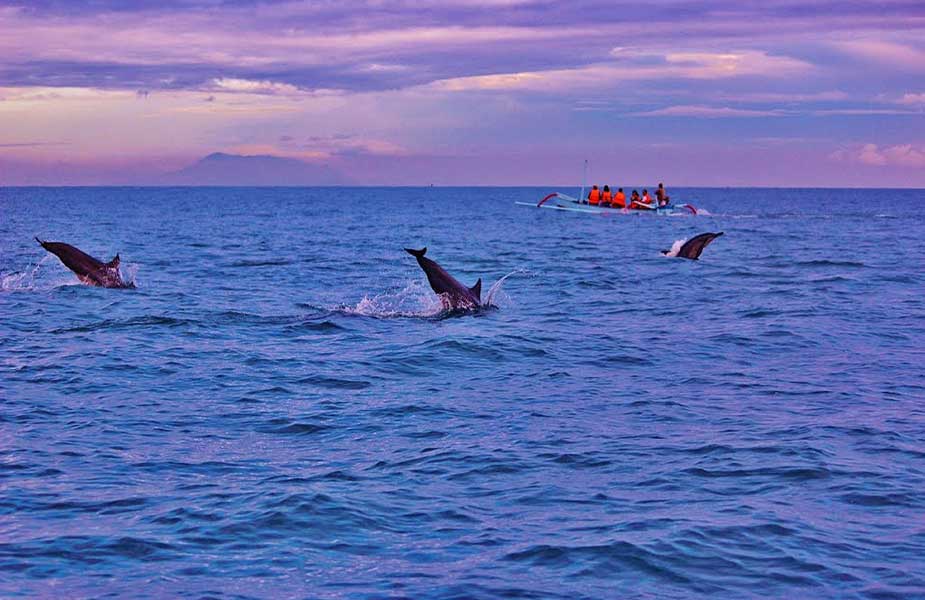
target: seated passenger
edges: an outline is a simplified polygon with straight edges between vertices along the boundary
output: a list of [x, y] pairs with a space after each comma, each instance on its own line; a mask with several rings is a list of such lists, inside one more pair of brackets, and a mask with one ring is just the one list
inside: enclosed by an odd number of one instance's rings
[[601, 194], [599, 189], [597, 185], [593, 185], [591, 190], [589, 192], [587, 199], [587, 203], [591, 205], [599, 205], [600, 201]]
[[603, 191], [601, 195], [601, 205], [608, 207], [610, 207], [612, 202], [612, 194], [610, 189], [608, 185], [603, 186]]
[[644, 208], [641, 202], [641, 199], [637, 190], [633, 190], [631, 194], [629, 208], [634, 209]]
[[647, 189], [644, 189], [642, 195], [641, 202], [649, 206], [652, 202], [651, 198], [648, 193]]
[[613, 208], [626, 208], [626, 198], [622, 187], [618, 189], [618, 190], [613, 199], [612, 204]]

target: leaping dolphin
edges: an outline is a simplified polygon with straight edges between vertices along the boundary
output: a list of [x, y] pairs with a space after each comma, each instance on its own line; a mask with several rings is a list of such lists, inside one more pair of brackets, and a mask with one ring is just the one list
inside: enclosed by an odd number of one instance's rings
[[36, 241], [47, 251], [57, 256], [65, 266], [75, 273], [81, 282], [87, 285], [110, 288], [135, 288], [134, 283], [123, 281], [119, 272], [120, 258], [118, 254], [108, 263], [104, 263], [97, 259], [66, 243], [43, 241], [36, 237]]
[[425, 273], [434, 292], [439, 295], [445, 309], [453, 310], [462, 309], [473, 309], [481, 306], [481, 278], [471, 288], [467, 288], [450, 275], [439, 264], [424, 256], [428, 248], [418, 250], [405, 248], [406, 252], [416, 257], [418, 264]]
[[672, 250], [662, 250], [662, 254], [672, 256], [680, 257], [694, 260], [698, 260], [705, 247], [711, 243], [716, 238], [725, 234], [722, 232], [712, 233], [708, 232], [695, 236], [683, 243], [683, 244], [676, 254], [672, 255]]

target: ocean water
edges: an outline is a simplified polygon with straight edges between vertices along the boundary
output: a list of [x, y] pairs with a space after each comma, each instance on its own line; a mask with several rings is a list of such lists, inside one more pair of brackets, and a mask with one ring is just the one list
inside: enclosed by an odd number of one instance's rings
[[[707, 209], [700, 217], [598, 216], [517, 207], [515, 201], [536, 201], [550, 190], [525, 188], [267, 189], [5, 188], [0, 197], [0, 597], [350, 598], [925, 598], [925, 191], [672, 189], [673, 196]], [[473, 314], [445, 314], [406, 247], [420, 247], [468, 286], [481, 277], [497, 308]], [[135, 291], [87, 288], [32, 238], [69, 242], [106, 261], [118, 251]], [[702, 231], [725, 231], [696, 262], [662, 257], [658, 251]]]

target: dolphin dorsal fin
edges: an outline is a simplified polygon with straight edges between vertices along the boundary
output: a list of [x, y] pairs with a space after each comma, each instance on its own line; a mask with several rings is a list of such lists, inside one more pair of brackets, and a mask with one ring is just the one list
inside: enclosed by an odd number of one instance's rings
[[120, 257], [118, 253], [110, 262], [106, 264], [107, 267], [112, 268], [118, 268], [120, 264]]
[[469, 289], [476, 298], [481, 299], [481, 289], [482, 281], [480, 277], [477, 282], [471, 287]]
[[423, 257], [426, 253], [427, 247], [417, 250], [413, 249], [405, 248], [405, 251], [417, 258]]

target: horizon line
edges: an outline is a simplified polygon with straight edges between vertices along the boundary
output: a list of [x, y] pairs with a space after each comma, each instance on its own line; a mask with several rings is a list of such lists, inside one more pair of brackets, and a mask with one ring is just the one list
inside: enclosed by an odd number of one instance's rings
[[[425, 184], [379, 184], [357, 185], [340, 184], [324, 185], [280, 184], [266, 185], [262, 184], [248, 185], [185, 184], [181, 185], [159, 184], [96, 184], [92, 185], [46, 184], [14, 185], [0, 184], [0, 189], [88, 189], [92, 188], [137, 189], [182, 189], [189, 188], [240, 189], [350, 189], [354, 188], [375, 189], [441, 188], [446, 189], [478, 188], [489, 189], [512, 189], [535, 188], [539, 189], [583, 187], [572, 184], [562, 185], [534, 185], [530, 184], [516, 185], [469, 184], [465, 185]], [[805, 186], [733, 185], [695, 185], [671, 184], [670, 188], [681, 189], [707, 189], [712, 190], [735, 189], [796, 190], [834, 190], [925, 191], [925, 187], [906, 186], [890, 187], [858, 186], [825, 186], [815, 185]], [[623, 189], [634, 186], [622, 185]], [[644, 186], [635, 186], [645, 190]]]

